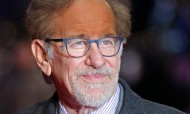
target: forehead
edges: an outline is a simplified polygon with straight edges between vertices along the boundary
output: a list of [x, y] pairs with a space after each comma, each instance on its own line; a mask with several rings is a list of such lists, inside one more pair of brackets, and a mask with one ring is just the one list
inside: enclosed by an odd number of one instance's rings
[[[103, 18], [100, 17], [107, 17], [114, 18], [112, 17], [113, 15], [111, 9], [107, 3], [103, 0], [76, 0], [70, 8], [69, 6], [69, 9], [65, 12], [64, 13], [65, 16], [72, 17], [71, 19], [75, 20], [76, 18], [77, 20], [77, 21], [81, 22], [86, 21], [96, 21]], [[87, 20], [84, 20], [85, 19]]]
[[[57, 15], [54, 21], [54, 23], [56, 26], [57, 27], [53, 30], [60, 31], [61, 33], [61, 29], [63, 31], [78, 29], [80, 28], [81, 29], [85, 28], [97, 30], [96, 28], [100, 28], [104, 29], [104, 27], [108, 27], [114, 28], [115, 26], [115, 18], [113, 13], [110, 7], [105, 0], [75, 0], [73, 4], [67, 9], [65, 11], [61, 11], [57, 12]], [[60, 25], [61, 27], [61, 28], [59, 27]]]

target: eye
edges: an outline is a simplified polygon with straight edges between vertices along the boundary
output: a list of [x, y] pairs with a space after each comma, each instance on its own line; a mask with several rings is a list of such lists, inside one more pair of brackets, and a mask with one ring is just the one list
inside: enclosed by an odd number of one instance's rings
[[109, 40], [103, 40], [102, 43], [104, 45], [112, 45], [113, 43]]
[[87, 46], [87, 41], [83, 39], [71, 39], [73, 40], [69, 40], [67, 43], [67, 47], [70, 48], [83, 48]]
[[112, 38], [104, 38], [106, 39], [102, 39], [99, 43], [99, 46], [104, 47], [111, 47], [115, 46], [115, 40]]
[[79, 41], [74, 44], [78, 45], [85, 45], [85, 42], [83, 41]]

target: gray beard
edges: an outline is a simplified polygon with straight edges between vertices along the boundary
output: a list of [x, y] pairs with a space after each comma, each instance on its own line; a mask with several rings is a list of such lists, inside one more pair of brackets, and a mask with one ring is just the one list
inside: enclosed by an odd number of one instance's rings
[[[89, 68], [83, 69], [77, 69], [72, 76], [71, 83], [72, 83], [72, 87], [74, 95], [74, 96], [79, 103], [80, 104], [84, 106], [98, 108], [105, 104], [105, 103], [109, 101], [114, 94], [115, 93], [118, 81], [118, 73], [114, 73], [116, 72], [112, 69], [105, 67], [103, 67], [99, 69], [94, 69], [90, 67]], [[95, 74], [101, 74], [105, 75], [109, 77], [105, 82], [95, 82], [93, 83], [85, 82], [81, 80], [80, 79], [82, 75], [86, 75], [86, 74], [90, 75]], [[98, 92], [94, 92], [97, 91], [98, 89]]]

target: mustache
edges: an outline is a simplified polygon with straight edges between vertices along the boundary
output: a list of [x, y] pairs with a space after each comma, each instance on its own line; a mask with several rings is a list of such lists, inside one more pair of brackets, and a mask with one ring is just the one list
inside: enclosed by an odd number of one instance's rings
[[110, 68], [109, 68], [105, 66], [106, 67], [102, 67], [98, 69], [94, 69], [93, 67], [82, 68], [78, 69], [74, 72], [74, 76], [78, 76], [77, 77], [85, 75], [96, 75], [96, 74], [109, 76], [110, 77], [114, 77], [115, 72], [114, 69]]

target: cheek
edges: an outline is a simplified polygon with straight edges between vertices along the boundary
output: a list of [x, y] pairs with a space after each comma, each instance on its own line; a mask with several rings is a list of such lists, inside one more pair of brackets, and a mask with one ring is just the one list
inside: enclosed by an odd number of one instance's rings
[[58, 57], [54, 57], [54, 59], [52, 61], [52, 75], [55, 81], [59, 83], [63, 83], [61, 82], [64, 81], [66, 78], [67, 73], [68, 75], [67, 70], [68, 72], [67, 62], [62, 59], [63, 58]]
[[71, 90], [71, 78], [73, 77], [71, 77], [73, 73], [77, 68], [81, 66], [82, 62], [82, 60], [81, 60], [77, 58], [77, 59], [62, 57], [56, 57], [54, 60], [53, 64], [52, 62], [52, 70], [53, 76], [55, 79], [57, 83], [58, 81], [59, 85], [56, 85], [61, 87], [65, 86], [70, 92]]
[[107, 62], [109, 65], [111, 67], [117, 71], [119, 72], [120, 68], [121, 56], [117, 55], [113, 57], [110, 57], [106, 58]]

